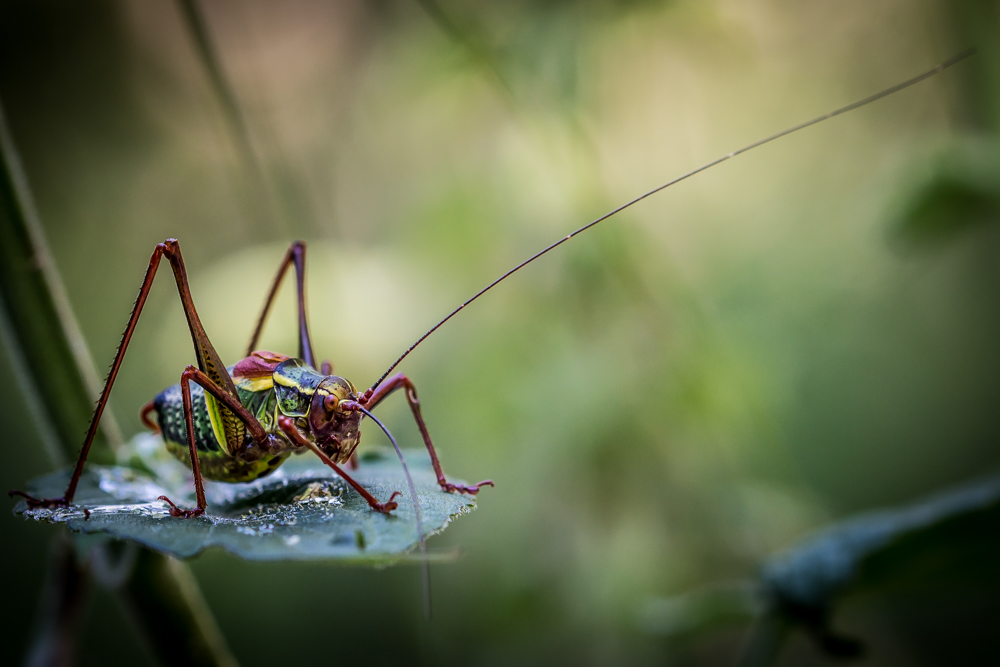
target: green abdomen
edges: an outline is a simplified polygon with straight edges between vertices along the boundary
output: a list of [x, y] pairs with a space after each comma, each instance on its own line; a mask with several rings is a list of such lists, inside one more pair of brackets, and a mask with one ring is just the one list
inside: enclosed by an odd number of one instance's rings
[[[248, 482], [273, 472], [290, 453], [285, 452], [275, 456], [265, 455], [257, 461], [245, 461], [230, 455], [219, 441], [213, 429], [206, 404], [204, 389], [191, 382], [192, 412], [195, 442], [202, 474], [206, 479], [229, 482]], [[187, 466], [191, 466], [181, 389], [180, 385], [173, 385], [154, 398], [154, 404], [163, 438], [168, 451]], [[262, 396], [263, 403], [267, 403], [266, 396]], [[269, 390], [260, 394], [272, 394]]]

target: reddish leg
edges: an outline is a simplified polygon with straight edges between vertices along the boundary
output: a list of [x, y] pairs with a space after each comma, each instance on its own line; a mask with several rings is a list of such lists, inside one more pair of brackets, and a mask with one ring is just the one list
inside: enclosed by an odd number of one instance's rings
[[402, 493], [398, 491], [394, 492], [386, 503], [380, 503], [366, 490], [348, 475], [314, 444], [308, 441], [295, 426], [293, 420], [283, 415], [278, 418], [279, 427], [299, 446], [306, 447], [316, 454], [323, 462], [331, 468], [360, 494], [363, 496], [373, 510], [386, 514], [397, 508], [398, 504], [393, 499]]
[[298, 303], [299, 327], [299, 357], [311, 367], [316, 368], [312, 344], [308, 328], [306, 311], [304, 267], [305, 261], [306, 245], [304, 241], [295, 241], [290, 246], [279, 268], [265, 301], [263, 309], [253, 333], [245, 356], [249, 356], [255, 349], [271, 306], [289, 266], [294, 264], [296, 273], [296, 283]]
[[140, 419], [144, 426], [151, 430], [154, 434], [158, 434], [160, 431], [159, 425], [150, 418], [150, 414], [155, 411], [154, 401], [150, 401], [140, 410]]
[[361, 404], [372, 410], [383, 400], [396, 389], [405, 388], [406, 398], [429, 453], [439, 484], [445, 491], [452, 492], [457, 491], [474, 495], [478, 493], [482, 486], [495, 486], [491, 480], [485, 480], [472, 486], [456, 485], [449, 482], [445, 477], [430, 436], [421, 414], [419, 401], [415, 387], [407, 377], [401, 373], [393, 376], [385, 381], [370, 395], [359, 400]]
[[[232, 398], [237, 396], [235, 386], [206, 334], [198, 316], [190, 292], [186, 273], [178, 242], [174, 239], [168, 239], [163, 243], [157, 245], [150, 259], [144, 279], [88, 429], [69, 484], [63, 497], [52, 499], [37, 499], [19, 491], [11, 491], [8, 495], [25, 497], [30, 507], [68, 506], [73, 500], [85, 462], [111, 391], [154, 279], [161, 259], [166, 257], [171, 266], [192, 337], [199, 367]], [[231, 447], [239, 424], [237, 419], [231, 411], [223, 408], [222, 412], [228, 441]]]
[[197, 501], [197, 508], [192, 510], [179, 509], [166, 495], [158, 498], [170, 504], [170, 516], [181, 518], [195, 517], [204, 513], [207, 507], [194, 434], [193, 411], [189, 382], [194, 381], [236, 414], [258, 444], [263, 444], [269, 437], [264, 428], [248, 410], [237, 400], [230, 396], [204, 373], [193, 366], [188, 366], [182, 374], [180, 382], [181, 387], [186, 427]]

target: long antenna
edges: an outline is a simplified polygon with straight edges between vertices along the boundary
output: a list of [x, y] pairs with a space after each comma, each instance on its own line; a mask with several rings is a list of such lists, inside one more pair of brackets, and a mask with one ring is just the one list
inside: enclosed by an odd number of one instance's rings
[[780, 138], [842, 114], [867, 105], [925, 80], [954, 65], [975, 53], [975, 48], [970, 48], [916, 76], [852, 103], [759, 140], [731, 152], [673, 179], [631, 200], [590, 222], [541, 250], [505, 273], [456, 308], [413, 343], [382, 375], [368, 391], [371, 392], [380, 385], [391, 372], [421, 343], [455, 315], [508, 277], [570, 239], [645, 199], [671, 186], [741, 154]]
[[425, 535], [422, 523], [422, 512], [417, 493], [405, 459], [401, 450], [395, 439], [386, 426], [364, 407], [359, 405], [358, 409], [377, 424], [389, 439], [395, 450], [402, 466], [408, 485], [415, 513], [415, 520], [418, 537], [422, 563], [422, 587], [423, 609], [425, 618], [430, 619], [431, 615], [431, 601], [430, 574]]

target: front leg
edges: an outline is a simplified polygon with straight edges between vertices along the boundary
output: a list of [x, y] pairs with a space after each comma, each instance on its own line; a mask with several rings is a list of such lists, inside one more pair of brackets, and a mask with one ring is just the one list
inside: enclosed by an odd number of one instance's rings
[[457, 491], [474, 495], [478, 493], [482, 486], [494, 486], [493, 480], [486, 480], [470, 486], [458, 485], [448, 482], [444, 474], [427, 428], [421, 414], [419, 401], [416, 390], [412, 382], [403, 374], [399, 373], [386, 380], [372, 393], [361, 397], [358, 403], [372, 410], [383, 400], [396, 389], [405, 388], [405, 395], [428, 451], [436, 474], [438, 483], [442, 489], [448, 492], [453, 492]]
[[394, 492], [386, 503], [380, 503], [365, 489], [339, 467], [316, 445], [304, 437], [289, 417], [282, 415], [277, 418], [279, 426], [282, 430], [293, 442], [299, 446], [308, 448], [314, 453], [328, 466], [353, 487], [368, 503], [372, 509], [381, 513], [388, 514], [399, 506], [394, 500], [397, 495], [402, 495], [399, 491]]

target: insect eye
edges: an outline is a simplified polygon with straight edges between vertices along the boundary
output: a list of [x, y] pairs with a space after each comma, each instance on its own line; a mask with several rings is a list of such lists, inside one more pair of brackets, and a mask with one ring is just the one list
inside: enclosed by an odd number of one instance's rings
[[337, 408], [339, 404], [339, 400], [337, 396], [332, 394], [324, 397], [324, 407], [327, 412], [332, 412]]

